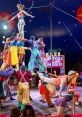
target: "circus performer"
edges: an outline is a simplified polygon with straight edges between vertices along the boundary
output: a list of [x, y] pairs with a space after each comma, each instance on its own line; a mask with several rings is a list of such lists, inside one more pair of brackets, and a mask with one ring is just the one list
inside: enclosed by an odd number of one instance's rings
[[32, 15], [27, 13], [24, 9], [24, 5], [20, 4], [17, 4], [18, 12], [11, 20], [11, 21], [15, 19], [16, 18], [18, 18], [18, 27], [19, 35], [20, 37], [24, 37], [24, 25], [25, 27], [24, 15], [28, 16], [32, 18], [34, 18], [34, 16], [32, 16]]
[[55, 104], [57, 112], [52, 114], [52, 116], [54, 116], [58, 115], [56, 116], [60, 115], [64, 115], [64, 112], [67, 106], [67, 103], [71, 101], [71, 106], [72, 114], [75, 114], [75, 100], [74, 102], [75, 98], [74, 93], [73, 92], [69, 92], [69, 93], [61, 97], [55, 99]]
[[[54, 103], [53, 105], [51, 98], [51, 94], [50, 94], [52, 90], [51, 86], [52, 87], [51, 85], [49, 86], [51, 90], [50, 91], [47, 87], [47, 83], [41, 80], [41, 84], [42, 82], [40, 89], [40, 93], [42, 96], [42, 100], [41, 100], [44, 104], [46, 100], [47, 103], [49, 108], [53, 108], [54, 107]], [[44, 77], [48, 77], [48, 75], [47, 71], [44, 73], [43, 74]]]
[[4, 99], [2, 98], [6, 96], [4, 94], [3, 81], [5, 80], [14, 73], [14, 69], [10, 68], [5, 69], [7, 70], [0, 70], [0, 102], [1, 104], [1, 100]]
[[27, 71], [26, 65], [25, 67], [24, 65], [20, 67], [20, 71], [17, 71], [15, 74], [18, 79], [19, 79], [18, 88], [18, 106], [22, 111], [24, 109], [25, 105], [29, 104], [29, 79], [31, 75], [31, 72]]
[[10, 39], [11, 38], [6, 38], [6, 40], [4, 48], [2, 52], [1, 51], [1, 55], [3, 62], [1, 66], [2, 71], [3, 70], [6, 69], [7, 66], [6, 61], [7, 56], [9, 47], [8, 43]]
[[39, 47], [39, 48], [41, 59], [44, 65], [46, 71], [47, 68], [45, 67], [47, 67], [46, 62], [46, 55], [44, 50], [45, 46], [44, 41], [43, 43], [43, 38], [38, 38], [38, 42], [40, 42]]
[[[39, 48], [41, 59], [43, 63], [45, 71], [47, 71], [47, 69], [46, 66], [47, 68], [46, 63], [46, 55], [44, 51], [45, 45], [43, 41], [43, 38], [38, 38], [39, 43], [40, 41]], [[44, 88], [45, 88], [42, 82], [41, 81], [40, 79], [39, 81], [39, 85], [40, 93], [42, 97], [43, 98], [39, 101], [43, 101], [41, 102], [45, 103], [45, 101]]]
[[[42, 80], [47, 83], [50, 83], [56, 86], [56, 87], [59, 86], [60, 86], [59, 96], [61, 96], [62, 91], [64, 86], [65, 86], [66, 83], [67, 85], [67, 91], [68, 93], [70, 86], [71, 88], [71, 82], [74, 77], [75, 77], [76, 71], [70, 70], [68, 73], [68, 75], [65, 75], [57, 76], [57, 78], [51, 77], [53, 78], [44, 77], [41, 72], [39, 76], [40, 76], [40, 79], [42, 77]], [[42, 75], [43, 76], [41, 76], [41, 75]]]
[[74, 92], [75, 98], [75, 103], [78, 107], [80, 103], [79, 101], [80, 95], [80, 94], [76, 88], [76, 81], [79, 76], [79, 75], [80, 74], [76, 73], [74, 78], [72, 79], [71, 86], [69, 90], [70, 91]]
[[[74, 77], [76, 73], [76, 72], [72, 70], [70, 71], [69, 71], [68, 75], [63, 75], [55, 77], [57, 78], [52, 77], [52, 78], [47, 77], [42, 73], [37, 73], [39, 74], [39, 78], [46, 84], [46, 88], [50, 91], [51, 91], [51, 89], [50, 85], [54, 85], [56, 87], [60, 86], [59, 95], [60, 98], [61, 96], [61, 94], [64, 86], [67, 85], [67, 94], [71, 85], [71, 82]], [[49, 99], [50, 97], [48, 93], [47, 94], [48, 98], [47, 103], [52, 102], [50, 100], [52, 99]]]
[[35, 63], [36, 59], [37, 60], [39, 67], [40, 72], [44, 71], [44, 66], [41, 59], [39, 48], [39, 43], [37, 39], [35, 42], [35, 37], [33, 36], [31, 36], [29, 41], [27, 38], [27, 41], [30, 45], [32, 50], [31, 51], [31, 55], [30, 60], [28, 64], [28, 70], [31, 72], [33, 72]]
[[17, 41], [18, 39], [17, 43], [18, 49], [18, 53], [19, 63], [22, 63], [23, 62], [23, 58], [25, 54], [25, 50], [31, 50], [31, 48], [24, 47], [24, 43], [28, 40], [27, 39], [21, 38], [18, 36], [17, 37]]
[[17, 69], [19, 69], [19, 65], [18, 54], [18, 50], [17, 43], [16, 34], [11, 37], [9, 43], [8, 41], [9, 46], [8, 53], [6, 61], [6, 64], [9, 66], [16, 66]]

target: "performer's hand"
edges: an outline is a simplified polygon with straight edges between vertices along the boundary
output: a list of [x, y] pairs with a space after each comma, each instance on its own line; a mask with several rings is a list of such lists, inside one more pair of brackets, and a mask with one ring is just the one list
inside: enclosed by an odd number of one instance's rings
[[32, 49], [30, 48], [24, 47], [25, 50], [29, 50], [32, 51]]
[[35, 18], [35, 16], [31, 16], [31, 18]]

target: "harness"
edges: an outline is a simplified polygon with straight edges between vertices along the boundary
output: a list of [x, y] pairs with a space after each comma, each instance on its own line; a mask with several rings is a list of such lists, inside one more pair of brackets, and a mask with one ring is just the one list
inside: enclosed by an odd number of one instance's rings
[[26, 72], [25, 71], [23, 75], [21, 71], [20, 70], [21, 77], [20, 81], [21, 83], [23, 79], [26, 83], [27, 82], [24, 76], [25, 76]]

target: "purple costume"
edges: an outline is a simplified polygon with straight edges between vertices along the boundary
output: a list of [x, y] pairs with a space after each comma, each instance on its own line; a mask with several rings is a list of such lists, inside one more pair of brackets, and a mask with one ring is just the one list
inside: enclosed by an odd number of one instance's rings
[[71, 101], [74, 95], [72, 94], [69, 95], [67, 95], [63, 97], [57, 98], [55, 100], [55, 105], [57, 106], [66, 107], [68, 101], [69, 103], [70, 99]]

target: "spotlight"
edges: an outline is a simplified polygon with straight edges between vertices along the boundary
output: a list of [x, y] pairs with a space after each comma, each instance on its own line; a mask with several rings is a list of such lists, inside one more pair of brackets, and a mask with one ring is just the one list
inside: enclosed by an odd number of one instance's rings
[[5, 36], [1, 37], [4, 39], [5, 39]]
[[6, 30], [8, 29], [8, 27], [5, 23], [5, 25], [3, 25], [3, 29]]
[[2, 44], [5, 44], [5, 41], [2, 41]]

